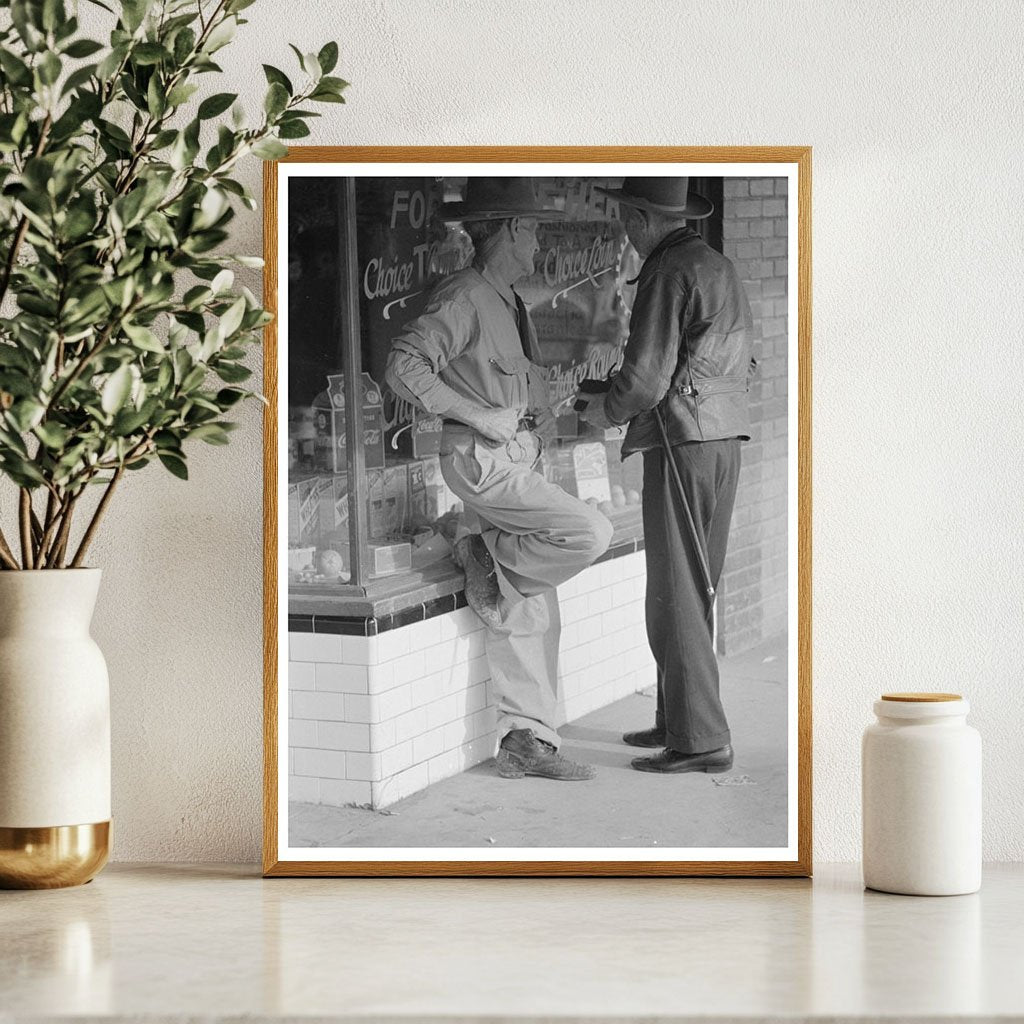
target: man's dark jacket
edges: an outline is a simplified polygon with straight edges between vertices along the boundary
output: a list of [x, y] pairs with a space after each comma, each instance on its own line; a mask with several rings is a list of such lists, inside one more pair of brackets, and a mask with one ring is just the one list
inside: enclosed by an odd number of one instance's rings
[[694, 230], [685, 227], [668, 235], [645, 260], [639, 275], [623, 364], [606, 399], [606, 414], [613, 423], [629, 423], [622, 450], [623, 456], [662, 444], [652, 409], [660, 404], [671, 444], [737, 437], [749, 439], [748, 389], [751, 366], [751, 315], [746, 293], [730, 260], [706, 244]]

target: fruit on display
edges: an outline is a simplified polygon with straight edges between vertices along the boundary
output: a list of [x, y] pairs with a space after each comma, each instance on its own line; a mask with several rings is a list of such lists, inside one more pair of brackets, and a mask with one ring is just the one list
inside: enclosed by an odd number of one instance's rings
[[329, 578], [335, 578], [345, 575], [343, 557], [339, 552], [333, 549], [325, 549], [318, 552], [316, 564], [317, 574]]

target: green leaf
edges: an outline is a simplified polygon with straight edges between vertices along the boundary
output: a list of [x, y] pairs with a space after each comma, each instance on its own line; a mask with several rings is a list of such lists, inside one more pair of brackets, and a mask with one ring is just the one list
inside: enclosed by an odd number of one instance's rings
[[274, 139], [265, 138], [258, 141], [252, 148], [252, 154], [265, 160], [278, 160], [288, 155], [288, 148]]
[[229, 16], [215, 26], [206, 39], [202, 48], [204, 53], [211, 54], [231, 42], [234, 37], [237, 27], [237, 21], [233, 16]]
[[101, 407], [108, 415], [112, 415], [118, 411], [127, 399], [132, 387], [132, 374], [129, 365], [123, 365], [110, 375], [103, 387], [101, 394]]
[[167, 104], [171, 107], [176, 107], [186, 102], [197, 92], [199, 88], [198, 84], [192, 83], [182, 83], [171, 89], [167, 96]]
[[74, 72], [66, 79], [61, 91], [62, 96], [64, 96], [89, 82], [92, 77], [96, 74], [97, 69], [96, 65], [92, 64], [78, 69]]
[[153, 74], [150, 79], [147, 89], [147, 109], [154, 119], [160, 119], [163, 115], [166, 109], [168, 100], [157, 74]]
[[62, 24], [66, 23], [67, 19], [67, 15], [64, 7], [63, 0], [43, 0], [42, 7], [42, 27], [48, 33], [53, 32]]
[[238, 389], [226, 388], [219, 391], [215, 397], [215, 401], [224, 412], [246, 397], [249, 393]]
[[322, 89], [327, 89], [339, 93], [343, 91], [348, 87], [350, 83], [338, 77], [326, 76], [320, 80], [318, 91]]
[[203, 100], [200, 104], [198, 110], [198, 116], [200, 120], [210, 119], [219, 115], [228, 109], [237, 98], [237, 94], [231, 93], [218, 93]]
[[236, 14], [252, 5], [257, 0], [229, 0], [227, 7], [228, 12], [232, 14]]
[[46, 411], [45, 406], [31, 398], [24, 398], [15, 402], [7, 412], [7, 416], [15, 425], [20, 433], [26, 433], [34, 428], [42, 419]]
[[70, 431], [58, 424], [51, 422], [40, 422], [35, 427], [33, 431], [36, 437], [48, 448], [54, 451], [62, 450], [71, 435]]
[[59, 56], [55, 53], [51, 51], [46, 53], [38, 64], [37, 69], [40, 79], [43, 84], [48, 86], [56, 83], [60, 76], [61, 70], [61, 64]]
[[310, 135], [310, 129], [302, 121], [290, 121], [279, 126], [278, 133], [278, 137], [282, 139], [296, 139], [306, 137]]
[[226, 268], [219, 271], [211, 281], [210, 288], [215, 295], [217, 295], [231, 288], [234, 280], [234, 275], [231, 270]]
[[111, 429], [114, 435], [120, 437], [130, 436], [138, 432], [150, 419], [155, 407], [152, 403], [147, 403], [145, 408], [139, 410], [123, 409], [116, 415]]
[[184, 480], [188, 480], [188, 473], [186, 464], [184, 459], [171, 454], [161, 452], [157, 455], [160, 461], [172, 474], [180, 479]]
[[226, 383], [240, 383], [248, 378], [252, 375], [252, 371], [240, 364], [234, 363], [219, 363], [214, 369], [217, 375]]
[[88, 39], [80, 39], [73, 42], [63, 51], [66, 56], [77, 59], [88, 57], [104, 49], [104, 45], [96, 41]]
[[134, 47], [131, 51], [131, 58], [136, 65], [145, 66], [154, 65], [171, 60], [171, 55], [161, 44], [150, 42], [143, 42]]
[[283, 85], [275, 82], [270, 85], [264, 101], [264, 108], [269, 118], [273, 119], [285, 109], [289, 101], [290, 97], [288, 90]]
[[317, 89], [309, 98], [315, 102], [344, 104], [346, 102], [344, 98], [334, 92], [321, 89]]
[[5, 46], [0, 48], [0, 66], [12, 85], [17, 86], [29, 86], [33, 80], [30, 68]]
[[123, 324], [123, 330], [137, 347], [143, 351], [162, 354], [167, 350], [159, 338], [147, 327], [137, 324]]
[[236, 332], [241, 324], [242, 318], [246, 311], [246, 302], [244, 297], [239, 297], [220, 318], [218, 326], [218, 333], [222, 339], [226, 339]]
[[140, 27], [153, 0], [122, 0], [122, 20], [128, 32], [132, 34]]
[[310, 53], [304, 55], [300, 55], [300, 63], [309, 78], [314, 81], [318, 81], [321, 77], [323, 73], [316, 54]]
[[277, 68], [270, 65], [264, 64], [263, 67], [267, 80], [269, 84], [281, 84], [287, 91], [289, 96], [294, 95], [294, 89], [291, 82], [285, 74]]
[[112, 78], [124, 59], [128, 51], [128, 44], [122, 44], [114, 47], [108, 55], [99, 63], [96, 73], [97, 77], [102, 81], [106, 81]]
[[228, 433], [221, 424], [214, 423], [209, 423], [201, 425], [189, 433], [188, 438], [202, 440], [209, 444], [219, 446], [225, 446], [229, 444], [230, 440]]
[[180, 67], [185, 64], [189, 56], [195, 48], [196, 38], [194, 31], [188, 28], [181, 31], [175, 36], [173, 46], [174, 63]]
[[337, 64], [339, 56], [339, 49], [337, 43], [332, 41], [328, 43], [319, 51], [318, 60], [321, 69], [324, 75], [329, 75]]

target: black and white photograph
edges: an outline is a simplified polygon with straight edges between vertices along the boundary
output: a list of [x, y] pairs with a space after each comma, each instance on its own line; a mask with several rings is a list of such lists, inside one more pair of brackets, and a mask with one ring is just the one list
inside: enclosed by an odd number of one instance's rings
[[268, 873], [379, 873], [808, 874], [810, 836], [800, 788], [809, 789], [809, 665], [802, 661], [810, 608], [800, 514], [810, 497], [801, 476], [801, 359], [807, 359], [809, 300], [809, 210], [797, 210], [806, 150], [718, 160], [698, 150], [662, 151], [655, 159], [470, 161], [369, 151], [292, 149], [287, 160], [268, 166], [268, 302], [276, 285], [276, 338], [267, 341], [269, 417], [268, 494], [276, 494], [276, 516], [268, 516], [267, 615], [276, 623], [277, 649], [268, 655]]

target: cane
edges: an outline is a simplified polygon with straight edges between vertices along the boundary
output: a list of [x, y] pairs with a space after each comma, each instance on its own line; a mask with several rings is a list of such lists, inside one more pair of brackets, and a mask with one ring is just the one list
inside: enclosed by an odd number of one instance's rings
[[701, 572], [709, 608], [713, 606], [715, 595], [715, 589], [711, 579], [710, 571], [700, 536], [698, 532], [677, 465], [672, 457], [670, 442], [660, 408], [655, 407], [653, 411], [660, 431], [665, 455], [675, 487], [678, 498], [684, 512], [692, 544]]

